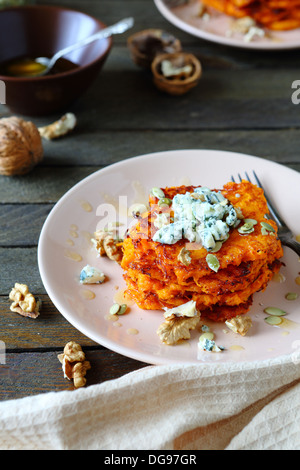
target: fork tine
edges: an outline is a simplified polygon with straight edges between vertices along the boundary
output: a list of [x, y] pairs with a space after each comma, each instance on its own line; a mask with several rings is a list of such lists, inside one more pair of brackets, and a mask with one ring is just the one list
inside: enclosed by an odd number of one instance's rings
[[257, 175], [255, 171], [253, 169], [253, 173], [258, 186], [264, 191], [264, 195], [266, 199], [270, 213], [273, 218], [277, 224], [277, 225], [281, 226], [285, 226], [286, 225], [285, 223], [279, 214], [276, 210], [267, 194], [266, 193], [260, 180]]
[[258, 186], [263, 189], [262, 185], [255, 171], [253, 169], [253, 174], [256, 180]]
[[[238, 177], [240, 182], [242, 182], [243, 179], [241, 175], [239, 174], [241, 173], [238, 173]], [[236, 182], [234, 177], [232, 174], [231, 179], [231, 181], [235, 183]], [[248, 174], [246, 172], [246, 176], [249, 182], [251, 182], [251, 181]]]
[[[242, 182], [243, 179], [241, 175], [239, 174], [241, 173], [238, 173], [238, 177], [240, 182]], [[246, 177], [249, 182], [251, 182], [250, 178], [247, 172], [245, 172]], [[232, 182], [235, 182], [235, 180], [233, 176], [231, 178]]]

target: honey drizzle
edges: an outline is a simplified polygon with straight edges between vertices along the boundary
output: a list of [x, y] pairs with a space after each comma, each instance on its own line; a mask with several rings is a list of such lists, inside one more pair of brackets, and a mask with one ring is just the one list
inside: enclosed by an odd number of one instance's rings
[[78, 262], [82, 261], [82, 259], [81, 255], [77, 253], [70, 250], [65, 250], [64, 254], [66, 258], [70, 259], [74, 261]]

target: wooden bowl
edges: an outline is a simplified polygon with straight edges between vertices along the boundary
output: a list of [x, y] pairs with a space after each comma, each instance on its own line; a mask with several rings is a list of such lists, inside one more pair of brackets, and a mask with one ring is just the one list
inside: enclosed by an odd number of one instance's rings
[[[0, 63], [4, 63], [10, 60], [20, 57], [27, 57], [34, 58], [42, 56], [50, 57], [59, 50], [103, 29], [106, 25], [99, 20], [79, 11], [69, 9], [56, 6], [38, 5], [30, 5], [28, 6], [7, 8], [0, 11]], [[95, 80], [112, 48], [112, 38], [99, 39], [93, 43], [74, 51], [65, 57], [78, 66], [74, 69], [60, 73], [38, 77], [25, 78], [0, 75], [0, 80], [4, 82], [6, 87], [6, 104], [12, 113], [34, 116], [38, 116], [67, 111], [69, 106], [82, 96]]]
[[128, 38], [127, 44], [132, 56], [132, 60], [139, 66], [150, 69], [153, 61], [156, 56], [163, 53], [172, 53], [181, 51], [181, 42], [172, 35], [160, 29], [148, 29], [135, 33]]
[[[202, 67], [200, 61], [192, 54], [184, 52], [177, 52], [179, 53], [163, 54], [156, 56], [152, 63], [151, 68], [153, 76], [153, 81], [157, 88], [164, 92], [174, 95], [181, 95], [186, 93], [197, 85], [202, 75]], [[163, 73], [168, 68], [168, 74]], [[169, 66], [170, 63], [172, 67]]]

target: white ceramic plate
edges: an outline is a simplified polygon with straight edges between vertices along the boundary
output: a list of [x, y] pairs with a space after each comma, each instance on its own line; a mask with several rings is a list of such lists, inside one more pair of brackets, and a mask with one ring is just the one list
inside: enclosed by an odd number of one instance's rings
[[252, 41], [248, 42], [239, 34], [228, 36], [228, 32], [234, 19], [222, 13], [210, 8], [208, 10], [210, 16], [208, 20], [204, 18], [199, 17], [199, 0], [192, 0], [186, 5], [170, 8], [164, 3], [164, 0], [154, 0], [156, 6], [162, 15], [172, 24], [184, 31], [194, 36], [220, 44], [248, 49], [274, 50], [287, 49], [292, 49], [300, 47], [300, 28], [289, 31], [277, 31], [266, 30], [267, 34], [263, 37], [256, 36]]
[[[300, 234], [300, 223], [298, 205], [300, 198], [300, 177], [299, 173], [275, 163], [247, 155], [213, 150], [180, 150], [155, 153], [130, 159], [112, 165], [89, 176], [76, 185], [63, 196], [50, 213], [41, 232], [38, 249], [38, 262], [43, 283], [52, 301], [65, 318], [77, 329], [96, 342], [123, 355], [152, 364], [181, 363], [200, 363], [204, 361], [247, 361], [262, 360], [286, 354], [291, 354], [300, 349], [300, 298], [294, 301], [287, 301], [284, 296], [288, 292], [300, 292], [300, 286], [294, 281], [299, 274], [299, 259], [290, 249], [285, 250], [284, 261], [285, 265], [281, 271], [284, 282], [271, 282], [265, 292], [257, 294], [250, 312], [254, 326], [245, 338], [230, 332], [224, 333], [224, 324], [213, 324], [212, 328], [216, 336], [216, 343], [227, 348], [221, 353], [199, 353], [197, 347], [200, 331], [193, 330], [191, 340], [176, 346], [163, 345], [155, 332], [163, 320], [162, 312], [141, 310], [132, 304], [127, 313], [114, 322], [108, 319], [109, 308], [125, 286], [121, 269], [118, 264], [103, 257], [97, 257], [96, 252], [90, 241], [90, 236], [98, 226], [114, 220], [114, 206], [120, 215], [124, 227], [133, 220], [126, 217], [126, 205], [146, 200], [152, 187], [191, 184], [219, 188], [230, 179], [231, 175], [255, 169], [281, 212], [287, 220], [295, 234]], [[104, 284], [87, 287], [79, 283], [80, 270], [87, 264], [98, 267], [108, 276]], [[268, 306], [278, 306], [288, 312], [287, 319], [291, 322], [283, 328], [266, 325], [263, 309]], [[91, 299], [87, 298], [92, 291], [95, 297]], [[133, 335], [133, 329], [138, 333]]]

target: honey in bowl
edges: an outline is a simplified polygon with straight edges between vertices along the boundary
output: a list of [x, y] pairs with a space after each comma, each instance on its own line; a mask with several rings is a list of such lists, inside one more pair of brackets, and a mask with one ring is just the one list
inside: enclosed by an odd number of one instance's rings
[[[0, 75], [4, 76], [29, 78], [40, 75], [46, 70], [46, 66], [38, 62], [34, 59], [27, 57], [20, 57], [0, 64]], [[52, 75], [70, 71], [78, 67], [77, 65], [70, 61], [61, 57], [55, 64], [51, 70], [46, 75]]]

